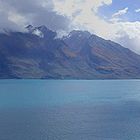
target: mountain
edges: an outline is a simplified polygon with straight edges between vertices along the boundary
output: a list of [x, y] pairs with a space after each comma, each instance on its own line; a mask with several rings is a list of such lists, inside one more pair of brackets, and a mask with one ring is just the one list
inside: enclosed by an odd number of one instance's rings
[[30, 25], [26, 27], [27, 32], [12, 32], [0, 33], [0, 78], [16, 78], [20, 79], [27, 78], [52, 79], [121, 79], [140, 78], [140, 55], [133, 52], [112, 41], [103, 39], [86, 31], [79, 31], [75, 30], [71, 32], [66, 36], [62, 38], [57, 38], [57, 33], [51, 30], [44, 26], [36, 27]]

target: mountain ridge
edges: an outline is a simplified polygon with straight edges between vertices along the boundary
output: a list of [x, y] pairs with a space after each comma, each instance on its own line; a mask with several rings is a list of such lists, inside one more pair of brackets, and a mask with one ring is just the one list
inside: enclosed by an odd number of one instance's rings
[[137, 54], [128, 49], [121, 46], [121, 45], [109, 40], [106, 40], [102, 38], [92, 34], [87, 31], [83, 31], [75, 30], [71, 32], [66, 36], [61, 38], [57, 38], [57, 33], [49, 29], [45, 26], [33, 27], [32, 25], [26, 26], [27, 32], [18, 32], [0, 33], [0, 78], [3, 79], [9, 78], [10, 79], [16, 78], [21, 79], [28, 79], [32, 78], [43, 79], [133, 79], [140, 78], [140, 55]]

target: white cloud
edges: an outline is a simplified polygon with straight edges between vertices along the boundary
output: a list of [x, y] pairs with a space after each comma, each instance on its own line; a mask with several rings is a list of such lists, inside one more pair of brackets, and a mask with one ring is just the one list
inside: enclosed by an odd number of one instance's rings
[[81, 11], [92, 11], [97, 12], [98, 8], [103, 5], [106, 4], [108, 5], [112, 3], [112, 0], [53, 0], [54, 6], [56, 11], [60, 13], [71, 17], [74, 13], [80, 10]]
[[124, 22], [116, 23], [116, 26], [117, 24], [120, 28], [122, 33], [123, 32], [125, 33], [130, 37], [128, 38], [132, 39], [136, 38], [140, 36], [140, 22], [138, 21], [134, 22]]
[[122, 9], [112, 15], [113, 19], [115, 17], [118, 17], [127, 13], [128, 11], [128, 7], [123, 9]]
[[[71, 19], [71, 25], [70, 29], [76, 28], [77, 29], [84, 30], [88, 30], [91, 32], [93, 32], [98, 35], [104, 37], [109, 36], [113, 33], [108, 33], [109, 29], [114, 28], [113, 25], [108, 24], [107, 22], [97, 16], [98, 9], [99, 7], [104, 5], [104, 4], [108, 5], [112, 3], [112, 0], [70, 0], [53, 0], [54, 4], [54, 8], [57, 13], [67, 16]], [[112, 32], [114, 32], [114, 30], [109, 31]]]
[[54, 4], [54, 9], [60, 14], [67, 16], [71, 19], [71, 28], [83, 30], [87, 30], [100, 36], [106, 39], [109, 39], [117, 42], [120, 43], [126, 47], [130, 48], [130, 49], [140, 53], [140, 45], [139, 47], [140, 41], [140, 23], [139, 21], [133, 22], [128, 22], [130, 21], [124, 22], [120, 17], [128, 12], [128, 8], [124, 8], [124, 9], [118, 11], [117, 13], [113, 14], [112, 18], [107, 21], [108, 20], [99, 17], [98, 14], [98, 9], [99, 7], [104, 5], [105, 4], [110, 5], [112, 2], [112, 0], [65, 0], [53, 0]]
[[126, 47], [138, 53], [140, 53], [140, 44], [139, 46], [140, 42], [140, 22], [138, 21], [134, 22], [121, 22], [115, 23], [116, 27], [118, 31], [118, 33], [117, 31], [118, 37], [114, 39], [116, 40], [114, 41], [117, 41]]
[[140, 12], [140, 9], [136, 9], [135, 12], [138, 13]]

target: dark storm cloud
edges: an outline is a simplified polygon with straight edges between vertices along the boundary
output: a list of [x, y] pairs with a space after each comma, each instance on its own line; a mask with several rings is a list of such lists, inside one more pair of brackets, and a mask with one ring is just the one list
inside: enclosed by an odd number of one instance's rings
[[[69, 19], [61, 15], [59, 15], [54, 11], [53, 10], [53, 4], [52, 0], [0, 0], [0, 28], [20, 28], [24, 23], [28, 24], [32, 24], [36, 26], [42, 25], [46, 25], [49, 28], [53, 30], [67, 30], [69, 23]], [[16, 18], [18, 19], [18, 16], [23, 17], [21, 18], [25, 20], [23, 24], [22, 21], [22, 20], [16, 20]], [[12, 20], [9, 18], [9, 14], [15, 14], [13, 19]]]

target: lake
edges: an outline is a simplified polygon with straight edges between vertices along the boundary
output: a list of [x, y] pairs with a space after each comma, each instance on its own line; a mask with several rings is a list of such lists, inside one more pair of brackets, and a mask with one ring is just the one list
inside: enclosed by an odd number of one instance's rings
[[0, 140], [140, 140], [140, 80], [73, 80], [0, 80]]

